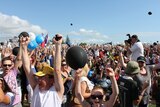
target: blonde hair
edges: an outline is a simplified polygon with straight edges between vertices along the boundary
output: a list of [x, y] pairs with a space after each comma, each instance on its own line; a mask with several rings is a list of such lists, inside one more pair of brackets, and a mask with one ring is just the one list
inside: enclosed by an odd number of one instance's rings
[[86, 64], [82, 69], [82, 76], [87, 76], [90, 69], [89, 68], [88, 64]]
[[103, 95], [107, 94], [106, 93], [106, 91], [99, 85], [95, 85], [92, 90], [91, 94], [96, 91], [99, 90], [101, 90]]
[[37, 71], [38, 71], [42, 70], [44, 66], [50, 66], [45, 62], [40, 62], [38, 66], [37, 67]]

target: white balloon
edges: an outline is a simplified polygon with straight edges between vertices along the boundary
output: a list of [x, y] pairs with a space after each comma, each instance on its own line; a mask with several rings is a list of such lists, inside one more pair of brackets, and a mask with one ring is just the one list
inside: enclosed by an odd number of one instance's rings
[[35, 35], [33, 32], [29, 32], [30, 40], [35, 40], [36, 36]]

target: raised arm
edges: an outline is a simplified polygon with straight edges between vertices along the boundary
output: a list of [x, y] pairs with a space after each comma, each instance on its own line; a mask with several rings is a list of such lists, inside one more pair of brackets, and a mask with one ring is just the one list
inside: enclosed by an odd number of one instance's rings
[[21, 60], [22, 56], [22, 47], [20, 45], [18, 54], [15, 60], [15, 65], [14, 66], [17, 70], [18, 72], [18, 67], [19, 69], [22, 65], [22, 58]]
[[120, 50], [119, 54], [120, 58], [120, 61], [121, 67], [122, 65], [125, 69], [127, 65], [124, 61], [123, 54]]
[[106, 74], [110, 77], [111, 81], [112, 86], [111, 84], [112, 90], [112, 94], [110, 96], [109, 100], [105, 103], [105, 107], [113, 107], [117, 99], [119, 93], [118, 84], [117, 86], [117, 81], [116, 81], [114, 72], [112, 68], [107, 68], [106, 70]]
[[75, 94], [79, 101], [83, 107], [90, 107], [90, 104], [86, 101], [85, 100], [82, 94], [81, 88], [80, 75], [81, 71], [82, 73], [81, 69], [78, 69], [76, 72], [75, 85]]
[[20, 44], [22, 47], [22, 61], [26, 76], [27, 76], [27, 80], [28, 79], [30, 84], [33, 89], [34, 89], [37, 83], [34, 76], [33, 72], [31, 70], [30, 64], [30, 60], [27, 49], [28, 44], [30, 40], [30, 38], [28, 37], [21, 37], [20, 40]]
[[59, 40], [56, 40], [56, 38], [53, 38], [53, 42], [55, 43], [55, 53], [54, 68], [54, 82], [55, 84], [54, 83], [57, 93], [58, 91], [58, 95], [60, 96], [61, 99], [62, 97], [64, 92], [64, 88], [63, 81], [61, 74], [61, 49], [62, 37], [60, 34], [55, 34], [59, 37], [61, 37]]

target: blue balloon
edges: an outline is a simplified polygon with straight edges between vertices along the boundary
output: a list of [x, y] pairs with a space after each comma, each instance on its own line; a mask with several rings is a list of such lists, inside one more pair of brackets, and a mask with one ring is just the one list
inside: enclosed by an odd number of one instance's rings
[[33, 49], [37, 48], [38, 45], [36, 41], [34, 40], [30, 41], [30, 43], [28, 45], [28, 49], [31, 50], [35, 50]]
[[92, 77], [92, 76], [94, 73], [94, 71], [90, 70], [88, 73], [88, 77]]
[[40, 44], [44, 41], [44, 37], [41, 35], [37, 35], [36, 37], [36, 41], [39, 45]]

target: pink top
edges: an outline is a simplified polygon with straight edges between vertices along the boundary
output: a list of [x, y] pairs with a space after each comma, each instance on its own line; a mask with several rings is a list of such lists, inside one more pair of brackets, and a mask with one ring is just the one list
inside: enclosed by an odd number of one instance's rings
[[16, 78], [17, 74], [17, 70], [16, 69], [12, 69], [8, 74], [4, 76], [4, 78], [6, 82], [12, 91], [15, 95], [15, 98], [13, 102], [13, 105], [15, 105], [20, 102], [22, 102], [20, 100], [20, 96], [17, 82]]

